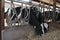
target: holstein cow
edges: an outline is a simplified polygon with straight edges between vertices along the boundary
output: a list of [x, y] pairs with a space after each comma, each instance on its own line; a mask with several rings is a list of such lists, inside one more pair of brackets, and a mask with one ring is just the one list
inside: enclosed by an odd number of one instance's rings
[[[48, 24], [46, 23], [44, 23], [44, 17], [41, 15], [42, 13], [38, 11], [39, 10], [35, 7], [32, 7], [30, 8], [30, 13], [28, 13], [29, 15], [28, 14], [29, 18], [29, 24], [32, 25], [38, 35], [41, 35], [45, 33], [46, 31], [47, 33], [48, 28]], [[27, 11], [29, 11], [29, 9], [26, 8], [26, 9], [25, 9], [24, 7], [22, 11], [21, 18], [25, 18], [25, 17], [27, 14], [26, 10], [27, 9]], [[21, 16], [19, 16], [21, 11], [20, 12], [21, 7], [17, 7], [15, 8], [16, 10], [17, 16], [19, 17]], [[13, 14], [13, 10], [11, 10], [11, 14], [10, 12], [9, 16], [11, 18]], [[16, 13], [11, 20], [11, 21], [15, 20], [16, 16]], [[20, 21], [20, 18], [19, 19]]]
[[60, 13], [58, 13], [57, 20], [56, 20], [60, 25]]
[[45, 21], [49, 23], [50, 22], [52, 22], [53, 12], [54, 11], [46, 11], [42, 13], [45, 14], [44, 19], [45, 17]]
[[[21, 7], [17, 7], [15, 9], [16, 10], [16, 14], [15, 15], [12, 9], [8, 9], [9, 11], [8, 11], [5, 13], [5, 15], [8, 22], [7, 23], [9, 23], [9, 21], [12, 21], [12, 23], [15, 23], [15, 22], [22, 22], [20, 20], [22, 18], [22, 19], [27, 15], [27, 12], [26, 12], [25, 8], [22, 8], [22, 12], [21, 12]], [[13, 14], [14, 14], [14, 15]], [[12, 16], [13, 16], [13, 17]], [[16, 19], [17, 18], [17, 19]]]
[[[16, 15], [13, 16], [13, 11], [11, 9], [8, 8], [8, 10], [4, 13], [4, 17], [6, 19], [6, 21], [9, 26], [9, 22], [15, 20], [16, 17]], [[11, 17], [12, 17], [12, 20]], [[16, 8], [15, 8], [17, 10]], [[13, 17], [12, 16], [13, 16]], [[16, 22], [16, 21], [15, 21]]]
[[[45, 15], [45, 18], [48, 20], [45, 22], [52, 22], [53, 20], [52, 21], [53, 15], [53, 11], [46, 11], [42, 13], [46, 14]], [[57, 22], [58, 21], [60, 20], [59, 16], [60, 18], [60, 13], [56, 12], [55, 16], [56, 14], [55, 18]]]
[[[16, 14], [13, 16], [12, 20], [15, 20], [16, 17], [18, 17], [19, 21], [21, 16], [21, 18], [25, 18], [27, 14], [28, 9], [23, 7], [22, 8], [20, 7], [16, 7], [15, 10], [16, 10]], [[13, 10], [11, 10], [10, 16], [14, 15], [13, 14]], [[26, 12], [26, 10], [27, 10], [27, 11]], [[17, 13], [17, 16], [16, 15]]]
[[[44, 19], [43, 16], [41, 15], [42, 13], [38, 11], [38, 9], [36, 7], [32, 7], [30, 8], [30, 18], [29, 18], [29, 24], [31, 24], [35, 28], [35, 30], [38, 35], [41, 35], [44, 34], [45, 32], [47, 32], [47, 29], [48, 29], [48, 24], [47, 23], [44, 23]], [[46, 25], [45, 24], [46, 24]], [[46, 25], [47, 25], [47, 26]]]

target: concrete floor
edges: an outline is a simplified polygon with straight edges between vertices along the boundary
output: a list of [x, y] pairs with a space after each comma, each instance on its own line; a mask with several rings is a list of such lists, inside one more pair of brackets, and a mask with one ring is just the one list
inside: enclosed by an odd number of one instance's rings
[[[9, 28], [4, 29], [2, 33], [3, 33], [3, 40], [60, 40], [60, 25], [58, 28], [57, 24], [55, 24], [51, 23], [50, 25], [49, 23], [49, 31], [44, 35], [42, 37], [38, 35], [34, 35], [35, 33], [33, 28], [31, 27], [33, 26], [27, 25], [23, 25], [19, 27], [17, 26], [18, 27], [13, 27], [13, 29]], [[28, 33], [28, 34], [27, 35], [27, 33]]]
[[32, 29], [32, 26], [23, 25], [23, 26], [10, 28], [4, 28], [6, 29], [2, 30], [2, 34], [3, 38], [1, 39], [6, 40], [14, 40], [21, 37], [25, 35], [25, 33], [32, 31], [33, 27]]
[[[16, 40], [60, 40], [60, 26], [58, 27], [58, 24], [55, 23], [51, 23], [49, 24], [49, 31], [47, 33], [45, 33], [45, 35], [42, 36], [39, 36], [39, 35], [34, 35], [35, 36], [29, 37], [29, 39], [26, 38], [26, 37], [23, 37]], [[60, 24], [59, 25], [60, 25]]]

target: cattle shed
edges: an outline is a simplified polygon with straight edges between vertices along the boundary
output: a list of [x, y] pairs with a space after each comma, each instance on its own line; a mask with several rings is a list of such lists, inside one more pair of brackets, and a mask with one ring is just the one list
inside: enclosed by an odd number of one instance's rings
[[60, 40], [60, 0], [0, 0], [0, 37], [1, 35], [0, 40]]

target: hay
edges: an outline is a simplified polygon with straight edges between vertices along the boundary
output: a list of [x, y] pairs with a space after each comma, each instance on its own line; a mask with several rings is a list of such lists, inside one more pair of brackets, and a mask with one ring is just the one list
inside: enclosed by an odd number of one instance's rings
[[[26, 38], [26, 40], [60, 40], [60, 28], [58, 28], [58, 26], [56, 26], [55, 24], [53, 25], [53, 24], [50, 24], [49, 31], [44, 35], [43, 36], [35, 35], [34, 31], [28, 32], [28, 33], [26, 33], [26, 35], [25, 35], [26, 37], [22, 37], [22, 40], [23, 40], [24, 38]], [[21, 40], [20, 38], [19, 40]], [[26, 38], [27, 37], [27, 38]]]

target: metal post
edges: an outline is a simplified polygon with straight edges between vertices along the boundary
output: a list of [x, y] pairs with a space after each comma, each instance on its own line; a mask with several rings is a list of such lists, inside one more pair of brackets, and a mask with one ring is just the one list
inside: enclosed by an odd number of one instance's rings
[[0, 40], [1, 40], [1, 32], [4, 28], [4, 11], [3, 13], [4, 9], [4, 4], [3, 6], [4, 2], [3, 0], [0, 0]]
[[[48, 5], [48, 12], [49, 10], [48, 17], [47, 17], [49, 21], [50, 17], [50, 5]], [[49, 0], [49, 4], [50, 2], [52, 0]]]
[[53, 0], [53, 20], [55, 23], [56, 19], [55, 20], [56, 16], [55, 14], [57, 13], [55, 12], [56, 10], [56, 0]]

